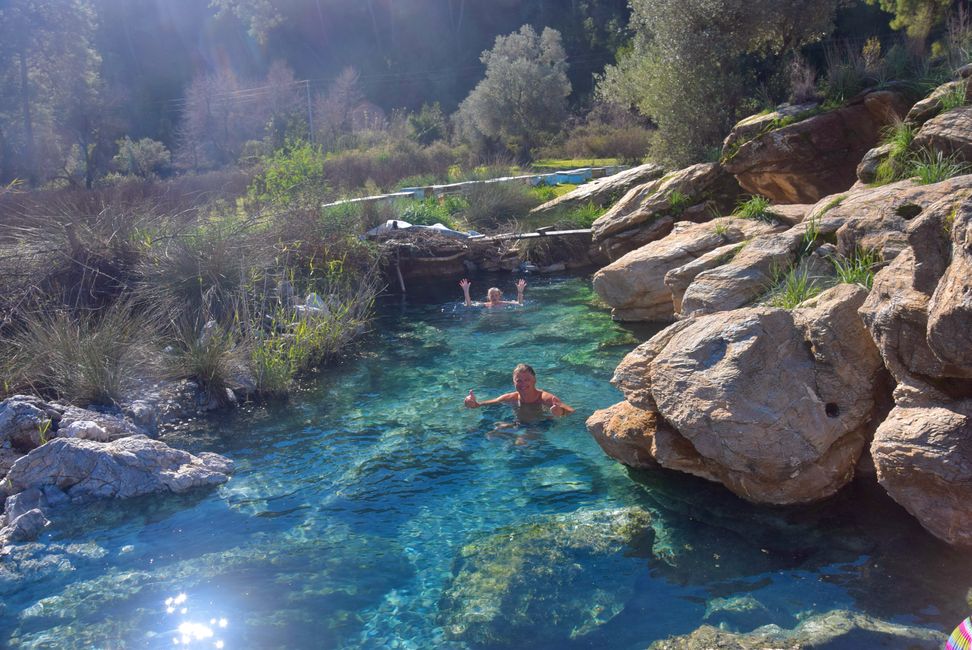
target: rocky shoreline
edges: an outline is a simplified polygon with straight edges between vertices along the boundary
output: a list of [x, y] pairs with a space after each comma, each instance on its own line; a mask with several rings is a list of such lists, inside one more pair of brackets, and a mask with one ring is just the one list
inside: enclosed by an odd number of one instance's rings
[[[590, 416], [587, 429], [608, 455], [631, 467], [660, 467], [689, 473], [720, 483], [748, 501], [780, 505], [817, 501], [831, 496], [858, 474], [869, 474], [931, 533], [952, 545], [972, 547], [972, 289], [972, 92], [972, 66], [965, 66], [951, 81], [911, 107], [901, 93], [889, 90], [867, 93], [830, 112], [813, 106], [744, 119], [726, 139], [722, 162], [697, 165], [636, 187], [595, 223], [593, 242], [615, 260], [594, 274], [594, 288], [618, 320], [647, 320], [673, 323], [626, 356], [612, 378], [626, 400]], [[912, 178], [875, 186], [875, 169], [891, 152], [877, 143], [882, 129], [902, 120], [915, 129], [914, 146], [924, 154], [966, 165], [965, 174], [924, 185]], [[724, 217], [726, 203], [740, 202], [748, 191], [773, 201], [758, 218]], [[819, 295], [805, 294], [796, 305], [781, 305], [776, 293], [791, 278], [817, 286]], [[865, 259], [874, 286], [840, 282], [840, 267]], [[967, 88], [965, 105], [943, 111], [939, 99], [956, 88]]]

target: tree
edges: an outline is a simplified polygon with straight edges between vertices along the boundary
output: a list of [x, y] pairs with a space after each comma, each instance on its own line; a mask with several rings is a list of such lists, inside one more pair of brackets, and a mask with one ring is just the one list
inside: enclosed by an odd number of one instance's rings
[[[83, 106], [90, 106], [100, 98], [101, 86], [98, 70], [100, 59], [91, 44], [96, 25], [94, 11], [87, 0], [54, 0], [47, 2], [24, 0], [10, 0], [0, 5], [0, 82], [5, 90], [0, 97], [0, 130], [4, 132], [5, 158], [0, 164], [5, 180], [12, 174], [22, 174], [33, 182], [52, 175], [65, 166], [71, 146], [77, 144], [77, 129], [91, 126], [79, 118]], [[82, 138], [90, 145], [92, 133], [85, 133]]]
[[149, 138], [143, 138], [137, 141], [125, 136], [117, 141], [118, 150], [112, 160], [112, 166], [122, 174], [150, 178], [165, 170], [171, 162], [171, 154], [163, 143]]
[[774, 58], [822, 38], [832, 31], [834, 15], [840, 0], [631, 0], [632, 14], [629, 28], [634, 34], [632, 47], [620, 56], [617, 65], [608, 67], [598, 83], [598, 94], [603, 99], [635, 108], [658, 124], [659, 132], [652, 154], [661, 161], [677, 166], [701, 160], [709, 149], [717, 145], [738, 116], [737, 109], [746, 97], [746, 90], [758, 86], [760, 72], [767, 77], [778, 69]]
[[877, 4], [881, 9], [894, 15], [890, 24], [893, 29], [899, 30], [904, 29], [908, 37], [915, 43], [923, 45], [933, 28], [943, 23], [952, 5], [960, 5], [954, 0], [866, 0], [867, 4], [873, 5]]
[[316, 126], [320, 142], [329, 148], [334, 147], [339, 137], [352, 132], [352, 119], [354, 110], [366, 99], [361, 85], [359, 74], [355, 68], [350, 66], [345, 68], [330, 86], [326, 94], [318, 96], [315, 103]]
[[566, 99], [572, 90], [566, 74], [567, 63], [559, 32], [547, 28], [538, 36], [531, 26], [525, 25], [509, 36], [498, 36], [492, 49], [482, 53], [481, 60], [486, 66], [485, 76], [460, 105], [457, 119], [467, 139], [483, 136], [496, 139], [523, 161], [529, 158], [531, 149], [546, 139], [550, 133], [558, 131], [566, 113]]

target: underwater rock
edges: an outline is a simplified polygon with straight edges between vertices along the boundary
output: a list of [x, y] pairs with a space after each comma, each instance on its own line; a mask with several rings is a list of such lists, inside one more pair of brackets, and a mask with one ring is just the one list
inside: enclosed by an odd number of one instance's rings
[[450, 637], [477, 644], [518, 643], [525, 638], [550, 640], [582, 637], [618, 614], [633, 591], [634, 576], [628, 567], [632, 561], [621, 553], [624, 547], [643, 534], [650, 533], [651, 518], [647, 511], [637, 508], [597, 511], [582, 511], [539, 518], [535, 521], [487, 535], [465, 546], [456, 562], [452, 579], [439, 602], [440, 622]]
[[612, 316], [615, 320], [630, 321], [672, 321], [675, 312], [672, 291], [664, 282], [666, 272], [684, 265], [715, 249], [760, 235], [781, 230], [781, 226], [758, 220], [724, 217], [702, 224], [678, 223], [670, 234], [629, 253], [598, 271], [593, 278], [593, 287], [603, 301], [612, 307]]
[[772, 624], [745, 634], [732, 633], [707, 625], [701, 627], [690, 634], [652, 643], [648, 650], [805, 650], [824, 648], [907, 648], [911, 650], [939, 650], [946, 641], [946, 635], [936, 630], [887, 622], [864, 614], [841, 610], [809, 617], [791, 630], [784, 630]]
[[727, 628], [736, 630], [743, 629], [750, 630], [755, 628], [767, 620], [772, 620], [772, 612], [762, 603], [751, 595], [746, 594], [723, 598], [713, 598], [707, 602], [703, 619], [707, 624], [716, 626], [723, 630]]
[[30, 488], [53, 485], [66, 492], [72, 500], [77, 501], [92, 498], [126, 498], [159, 491], [183, 492], [194, 487], [214, 485], [226, 482], [232, 469], [232, 462], [216, 454], [204, 452], [197, 456], [169, 447], [161, 442], [139, 434], [108, 443], [76, 439], [56, 439], [34, 450], [14, 463], [6, 479], [14, 493]]

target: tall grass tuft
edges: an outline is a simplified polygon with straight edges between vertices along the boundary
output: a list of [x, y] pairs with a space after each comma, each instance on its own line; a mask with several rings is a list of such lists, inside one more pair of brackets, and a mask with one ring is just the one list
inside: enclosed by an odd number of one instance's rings
[[947, 92], [942, 95], [939, 99], [940, 106], [943, 113], [965, 105], [968, 91], [968, 82], [967, 80], [957, 84]]
[[690, 197], [684, 193], [677, 189], [673, 189], [668, 195], [669, 211], [671, 214], [677, 216], [683, 213], [686, 208], [689, 207]]
[[909, 160], [906, 171], [907, 176], [916, 178], [919, 184], [930, 184], [940, 182], [953, 177], [968, 173], [970, 165], [960, 161], [955, 154], [947, 156], [940, 151], [934, 152], [923, 150]]
[[769, 213], [770, 199], [759, 195], [752, 195], [749, 199], [744, 200], [737, 204], [736, 208], [733, 214], [741, 218], [768, 220], [772, 218]]
[[469, 205], [464, 212], [465, 220], [473, 227], [479, 229], [493, 229], [525, 215], [540, 202], [525, 184], [498, 182], [473, 184], [464, 193]]
[[898, 122], [888, 127], [881, 142], [889, 146], [888, 156], [877, 167], [875, 180], [879, 184], [885, 184], [901, 179], [904, 175], [907, 161], [915, 135], [915, 131], [912, 125], [902, 122]]
[[850, 257], [836, 257], [832, 259], [840, 283], [856, 284], [870, 290], [873, 284], [874, 275], [877, 267], [881, 262], [880, 257], [876, 251], [858, 247]]
[[34, 392], [50, 395], [77, 404], [111, 404], [118, 400], [137, 378], [153, 372], [158, 340], [154, 322], [127, 302], [122, 301], [93, 312], [83, 312], [78, 316], [65, 309], [42, 305], [26, 312], [9, 339], [10, 358], [6, 359], [5, 382], [12, 387], [31, 387]]
[[172, 323], [174, 338], [171, 347], [173, 351], [168, 358], [168, 373], [175, 378], [185, 378], [195, 380], [209, 397], [219, 402], [225, 402], [229, 385], [235, 366], [238, 362], [237, 347], [232, 334], [214, 321], [202, 322], [185, 316], [181, 321]]
[[809, 277], [809, 273], [806, 267], [792, 266], [785, 271], [774, 269], [773, 274], [773, 284], [775, 288], [771, 291], [766, 301], [769, 305], [789, 310], [794, 308], [804, 301], [817, 295], [822, 291], [816, 280]]

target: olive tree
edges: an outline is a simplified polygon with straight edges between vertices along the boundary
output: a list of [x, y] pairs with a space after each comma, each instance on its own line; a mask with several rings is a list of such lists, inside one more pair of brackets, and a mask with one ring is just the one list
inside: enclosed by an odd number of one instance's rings
[[758, 72], [767, 72], [767, 61], [824, 37], [832, 31], [834, 15], [841, 0], [631, 0], [632, 15], [628, 28], [635, 34], [631, 47], [619, 56], [618, 63], [608, 67], [598, 82], [598, 95], [604, 100], [634, 107], [657, 123], [659, 130], [652, 156], [667, 163], [681, 165], [703, 159], [707, 150], [717, 145], [738, 116], [737, 109], [758, 82]]
[[539, 36], [532, 27], [525, 25], [517, 31], [506, 36], [498, 36], [492, 49], [482, 53], [481, 60], [486, 66], [485, 78], [481, 80], [460, 105], [456, 120], [464, 137], [470, 139], [483, 136], [497, 140], [521, 159], [529, 159], [530, 151], [551, 133], [559, 130], [567, 109], [567, 98], [572, 89], [566, 74], [567, 67], [566, 56], [558, 31], [546, 27]]

